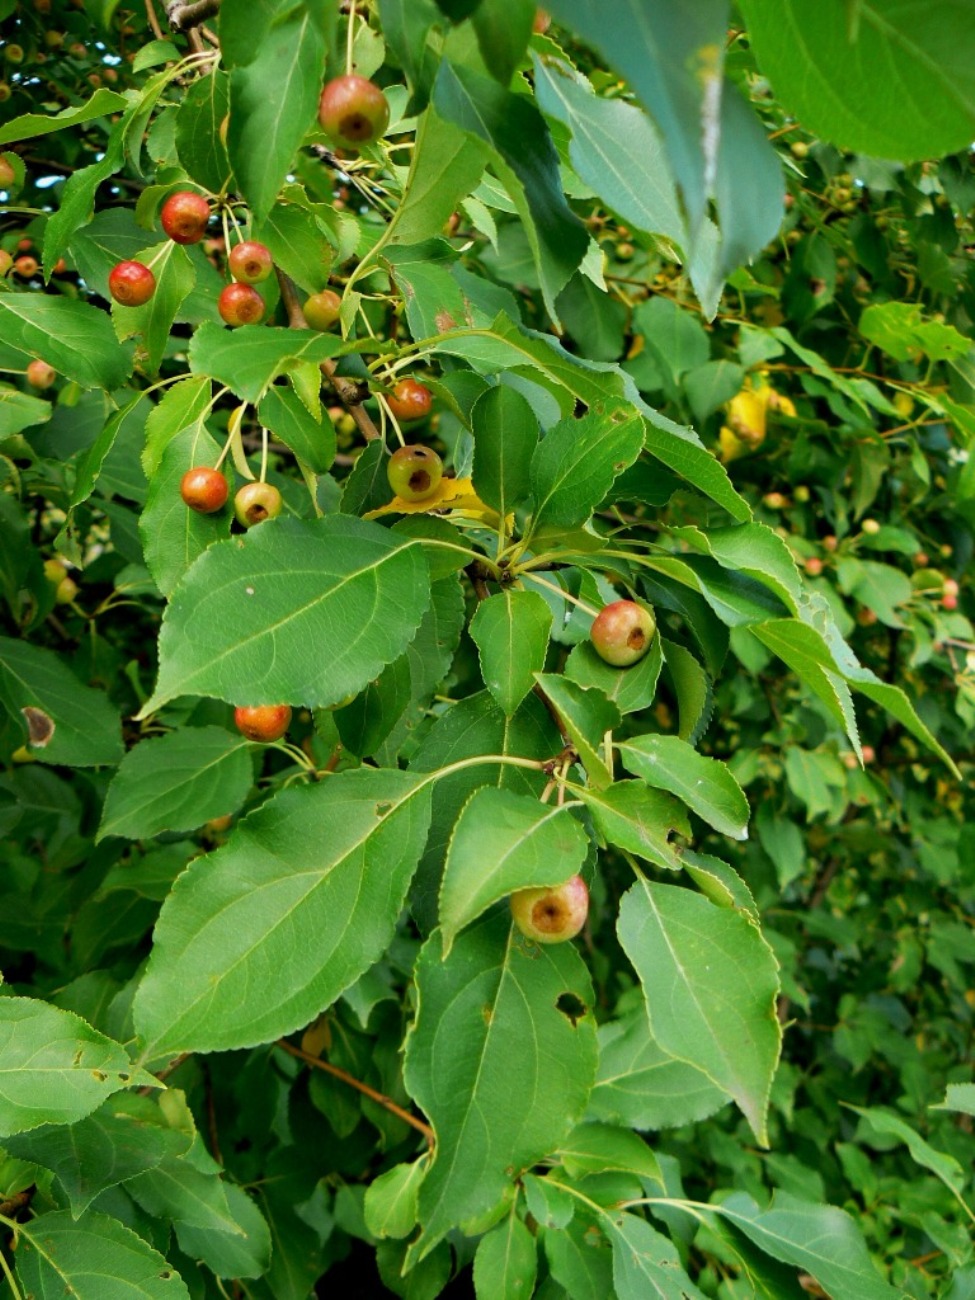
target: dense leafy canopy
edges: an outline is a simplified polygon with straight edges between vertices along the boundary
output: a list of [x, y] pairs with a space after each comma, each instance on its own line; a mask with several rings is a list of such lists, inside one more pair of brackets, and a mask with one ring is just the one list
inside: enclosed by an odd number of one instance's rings
[[[528, 1300], [975, 1296], [972, 1114], [975, 645], [969, 580], [975, 530], [974, 15], [952, 0], [672, 0], [407, 0], [0, 1], [0, 1297], [304, 1300], [314, 1294]], [[575, 942], [536, 943], [509, 895], [558, 889], [578, 873], [590, 891], [587, 922]], [[619, 600], [654, 611], [636, 663], [615, 668], [592, 621]], [[241, 325], [226, 301], [233, 246], [263, 243], [274, 272], [254, 271], [258, 319]], [[348, 131], [318, 111], [322, 85], [350, 73], [373, 84]], [[284, 705], [289, 730], [262, 745], [240, 733], [234, 709]], [[388, 477], [391, 452], [413, 442], [435, 448], [444, 477]], [[217, 466], [230, 501], [188, 509], [187, 470]], [[149, 267], [155, 291], [134, 306], [116, 300], [119, 262]], [[282, 507], [246, 528], [233, 495], [251, 483]], [[210, 223], [185, 240], [167, 201], [187, 190]], [[423, 384], [416, 413], [399, 405], [402, 380]]]

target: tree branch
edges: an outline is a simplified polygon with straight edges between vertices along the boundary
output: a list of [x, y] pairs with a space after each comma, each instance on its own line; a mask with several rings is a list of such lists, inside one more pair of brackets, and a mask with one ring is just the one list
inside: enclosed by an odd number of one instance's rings
[[178, 0], [169, 0], [165, 5], [166, 16], [170, 26], [175, 31], [186, 31], [218, 13], [220, 6], [220, 0], [193, 0], [185, 4]]
[[[337, 362], [329, 359], [322, 362], [320, 367], [342, 404], [351, 415], [366, 441], [378, 439], [380, 434], [369, 414], [363, 409], [362, 404], [368, 394], [368, 388], [361, 381], [337, 375]], [[290, 328], [309, 329], [293, 283], [281, 270], [276, 268], [277, 277]]]
[[278, 1039], [276, 1045], [294, 1057], [313, 1067], [324, 1070], [372, 1099], [412, 1127], [423, 1134], [431, 1148], [434, 1142], [434, 1134], [432, 1128], [424, 1122], [401, 1107], [391, 1099], [343, 1070], [320, 1058], [305, 1052], [283, 1039]]

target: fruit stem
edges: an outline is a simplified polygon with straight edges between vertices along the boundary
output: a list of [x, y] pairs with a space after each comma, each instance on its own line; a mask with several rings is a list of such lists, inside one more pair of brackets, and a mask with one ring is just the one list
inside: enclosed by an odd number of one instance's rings
[[380, 394], [378, 399], [382, 413], [384, 427], [387, 420], [391, 423], [395, 434], [401, 447], [406, 445], [405, 440], [399, 424], [390, 407], [385, 397]]
[[262, 483], [266, 481], [269, 433], [267, 428], [262, 426], [261, 430], [262, 438], [262, 445], [260, 469], [259, 480]]
[[521, 575], [523, 579], [543, 586], [552, 592], [564, 598], [595, 618], [599, 612], [584, 601], [573, 595], [556, 584], [550, 582], [533, 572], [525, 571]]
[[356, 13], [356, 4], [354, 0], [349, 5], [346, 51], [346, 75], [349, 76], [353, 75], [353, 56], [354, 36]]

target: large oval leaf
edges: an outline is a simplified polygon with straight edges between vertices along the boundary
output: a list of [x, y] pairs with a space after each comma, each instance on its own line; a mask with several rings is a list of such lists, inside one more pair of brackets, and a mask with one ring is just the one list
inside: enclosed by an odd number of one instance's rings
[[430, 601], [430, 581], [420, 545], [371, 523], [349, 516], [334, 516], [309, 522], [279, 519], [265, 523], [244, 536], [213, 545], [195, 562], [175, 591], [159, 636], [160, 668], [156, 690], [143, 715], [182, 693], [216, 696], [239, 706], [272, 702], [326, 707], [362, 689], [407, 648]]
[[124, 1048], [90, 1027], [81, 1017], [33, 998], [0, 997], [0, 1134], [6, 1135], [36, 1128], [43, 1124], [70, 1124], [93, 1112], [108, 1096], [132, 1083], [134, 1073]]
[[23, 1239], [17, 1254], [17, 1272], [27, 1292], [38, 1300], [51, 1300], [69, 1295], [76, 1300], [189, 1300], [189, 1292], [177, 1271], [137, 1234], [106, 1214], [90, 1212], [76, 1222], [67, 1210], [44, 1215], [19, 1229]]
[[134, 1019], [152, 1057], [183, 1050], [226, 1050], [268, 1042], [309, 1022], [378, 959], [388, 946], [426, 837], [430, 815], [430, 777], [363, 768], [330, 777], [320, 785], [286, 789], [242, 822], [225, 846], [208, 857], [196, 859], [179, 878], [159, 917], [149, 966], [135, 999]]
[[781, 1032], [774, 1009], [778, 986], [776, 958], [753, 921], [735, 908], [716, 906], [690, 889], [651, 883], [642, 878], [623, 896], [618, 923], [619, 938], [643, 985], [654, 1038], [666, 1053], [697, 1068], [738, 1103], [760, 1144], [767, 1144], [766, 1119], [770, 1087], [778, 1060]]
[[[491, 1208], [501, 1199], [511, 1179], [553, 1151], [582, 1115], [594, 1077], [597, 1055], [590, 977], [571, 943], [540, 948], [525, 944], [503, 911], [486, 918], [456, 939], [450, 958], [442, 962], [440, 936], [435, 934], [422, 951], [415, 967], [419, 1011], [407, 1045], [406, 1084], [437, 1131], [434, 1160], [420, 1190], [420, 1216], [425, 1228], [424, 1245], [427, 1250], [452, 1227]], [[573, 1005], [563, 1009], [562, 995], [568, 994]]]

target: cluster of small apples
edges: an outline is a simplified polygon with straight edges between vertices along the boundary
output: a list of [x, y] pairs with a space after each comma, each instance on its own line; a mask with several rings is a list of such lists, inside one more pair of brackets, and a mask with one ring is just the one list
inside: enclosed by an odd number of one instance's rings
[[[253, 286], [267, 279], [273, 270], [271, 254], [263, 244], [247, 240], [237, 244], [228, 256], [228, 267], [233, 280], [221, 291], [217, 306], [222, 319], [230, 326], [258, 323], [264, 315], [265, 301]], [[180, 191], [170, 196], [163, 205], [160, 215], [161, 225], [169, 238], [179, 245], [197, 244], [204, 238], [211, 216], [210, 204], [204, 196], [192, 191]], [[123, 306], [138, 307], [148, 302], [156, 292], [156, 280], [150, 267], [136, 260], [126, 260], [115, 265], [109, 275], [109, 290], [114, 300]]]
[[[185, 504], [196, 513], [209, 515], [220, 511], [226, 503], [229, 495], [229, 486], [226, 478], [216, 467], [196, 466], [186, 471], [181, 480], [180, 493]], [[272, 484], [262, 481], [250, 481], [239, 488], [234, 497], [234, 513], [237, 520], [243, 527], [250, 528], [280, 514], [283, 504], [280, 491]]]

